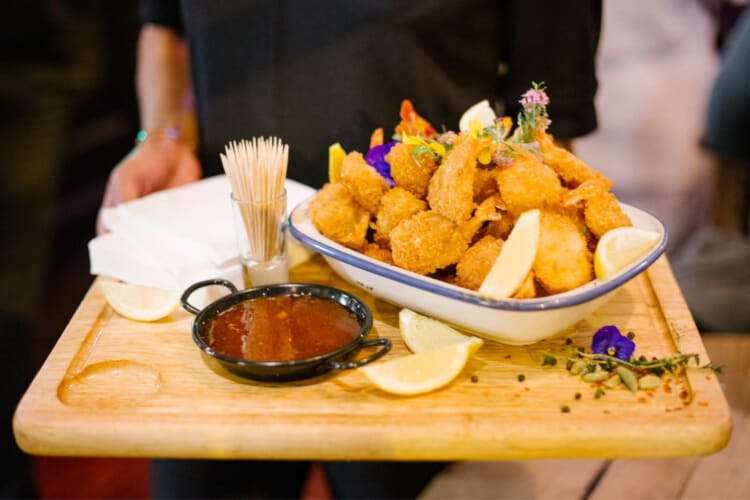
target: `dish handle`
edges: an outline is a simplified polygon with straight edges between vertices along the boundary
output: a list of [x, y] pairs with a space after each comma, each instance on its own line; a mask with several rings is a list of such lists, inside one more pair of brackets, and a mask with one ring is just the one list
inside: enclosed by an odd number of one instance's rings
[[194, 283], [185, 290], [180, 299], [184, 309], [196, 315], [200, 313], [200, 310], [188, 302], [190, 295], [197, 290], [206, 286], [219, 285], [226, 287], [233, 293], [239, 292], [237, 288], [230, 280], [216, 278], [201, 281]]
[[331, 369], [335, 369], [340, 370], [357, 368], [374, 361], [380, 358], [390, 351], [392, 343], [388, 338], [379, 338], [365, 341], [355, 350], [358, 350], [375, 346], [381, 346], [378, 350], [371, 355], [362, 359], [353, 361], [342, 362], [334, 360], [329, 360], [328, 363]]

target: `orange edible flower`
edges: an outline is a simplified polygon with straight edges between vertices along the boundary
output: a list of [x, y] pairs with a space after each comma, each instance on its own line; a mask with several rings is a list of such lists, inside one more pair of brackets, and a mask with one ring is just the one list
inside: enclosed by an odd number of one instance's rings
[[395, 133], [401, 136], [405, 134], [414, 136], [417, 135], [428, 137], [433, 137], [437, 135], [436, 132], [429, 122], [416, 113], [412, 103], [408, 98], [402, 101], [400, 112], [401, 122], [395, 127]]
[[384, 139], [383, 130], [382, 128], [378, 128], [373, 131], [370, 139], [370, 143], [369, 148], [371, 149], [376, 146], [382, 145]]

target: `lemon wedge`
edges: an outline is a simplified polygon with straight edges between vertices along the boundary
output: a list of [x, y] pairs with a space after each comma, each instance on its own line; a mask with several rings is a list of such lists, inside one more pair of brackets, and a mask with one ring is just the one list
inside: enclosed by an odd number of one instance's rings
[[115, 311], [126, 318], [136, 321], [154, 321], [165, 317], [175, 311], [180, 304], [180, 295], [174, 291], [126, 283], [110, 281], [104, 281], [100, 285], [106, 300]]
[[485, 99], [471, 106], [464, 112], [459, 121], [459, 128], [461, 132], [469, 132], [471, 128], [471, 123], [474, 119], [478, 121], [482, 128], [486, 127], [494, 122], [496, 118], [496, 114], [490, 105], [489, 101]]
[[478, 290], [479, 295], [492, 299], [501, 299], [509, 297], [518, 289], [531, 269], [538, 250], [540, 226], [540, 210], [532, 209], [521, 214], [516, 222], [493, 265]]
[[646, 255], [657, 244], [661, 237], [659, 233], [641, 228], [627, 226], [613, 229], [608, 231], [602, 235], [597, 244], [594, 254], [594, 267], [596, 278], [603, 279], [610, 277]]
[[329, 181], [333, 183], [340, 181], [341, 166], [346, 153], [342, 146], [338, 143], [333, 143], [329, 148], [329, 163], [328, 167]]
[[399, 326], [401, 336], [407, 346], [412, 352], [417, 353], [463, 342], [471, 339], [472, 337], [461, 333], [442, 322], [417, 313], [411, 310], [404, 308], [399, 313]]
[[370, 381], [380, 389], [393, 394], [404, 395], [415, 395], [434, 391], [448, 384], [460, 374], [472, 354], [483, 344], [479, 338], [470, 338], [465, 341], [414, 354], [410, 354], [396, 359], [365, 366], [359, 369]]

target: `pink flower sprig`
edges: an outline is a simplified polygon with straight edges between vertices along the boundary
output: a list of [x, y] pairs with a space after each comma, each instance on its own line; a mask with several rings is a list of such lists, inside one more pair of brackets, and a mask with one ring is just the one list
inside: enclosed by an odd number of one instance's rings
[[518, 117], [520, 136], [519, 140], [522, 142], [530, 142], [534, 140], [534, 132], [538, 129], [546, 130], [551, 123], [546, 106], [551, 102], [546, 92], [546, 86], [543, 82], [541, 83], [532, 82], [532, 88], [525, 92], [519, 102], [523, 108]]

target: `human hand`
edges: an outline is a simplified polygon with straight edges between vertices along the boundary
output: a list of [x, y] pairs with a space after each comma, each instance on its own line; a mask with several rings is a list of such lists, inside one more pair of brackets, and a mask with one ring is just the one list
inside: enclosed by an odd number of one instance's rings
[[201, 166], [192, 150], [188, 144], [168, 138], [155, 140], [149, 139], [133, 150], [118, 164], [110, 174], [100, 210], [97, 219], [97, 234], [102, 234], [107, 231], [102, 222], [102, 209], [144, 196], [153, 192], [189, 183], [198, 180], [201, 176]]

